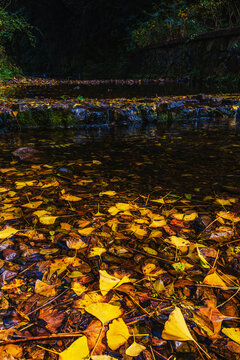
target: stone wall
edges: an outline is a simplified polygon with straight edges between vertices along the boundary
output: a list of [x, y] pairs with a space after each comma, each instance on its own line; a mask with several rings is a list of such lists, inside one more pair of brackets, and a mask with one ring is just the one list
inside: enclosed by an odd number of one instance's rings
[[198, 75], [204, 75], [235, 74], [240, 74], [240, 26], [233, 28], [214, 31], [202, 34], [192, 39], [182, 39], [167, 41], [154, 46], [135, 51], [131, 55], [129, 73], [148, 75], [165, 75], [172, 76], [189, 74]]

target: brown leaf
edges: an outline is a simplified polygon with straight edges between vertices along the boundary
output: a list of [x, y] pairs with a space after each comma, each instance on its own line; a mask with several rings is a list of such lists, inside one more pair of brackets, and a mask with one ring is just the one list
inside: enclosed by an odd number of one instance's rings
[[[100, 321], [98, 320], [93, 320], [89, 325], [85, 331], [82, 332], [86, 335], [88, 342], [89, 349], [92, 349], [95, 345], [97, 341], [99, 335], [101, 331], [102, 325]], [[106, 349], [106, 347], [102, 342], [102, 341], [105, 336], [106, 330], [104, 329], [98, 342], [98, 344], [94, 352], [94, 354], [99, 354], [99, 355], [103, 354]]]
[[64, 312], [60, 312], [56, 309], [54, 309], [51, 307], [47, 307], [40, 310], [39, 318], [44, 320], [47, 323], [46, 328], [52, 333], [57, 333], [57, 330], [64, 320], [65, 314]]

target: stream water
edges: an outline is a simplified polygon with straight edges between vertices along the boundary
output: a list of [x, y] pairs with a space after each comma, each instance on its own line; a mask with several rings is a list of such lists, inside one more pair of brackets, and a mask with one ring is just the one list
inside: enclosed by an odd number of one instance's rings
[[78, 160], [84, 163], [94, 160], [102, 162], [94, 171], [90, 169], [82, 172], [83, 179], [89, 176], [96, 182], [107, 182], [112, 179], [118, 179], [114, 185], [114, 190], [144, 194], [158, 192], [165, 193], [170, 191], [179, 194], [189, 193], [199, 195], [213, 195], [224, 190], [221, 186], [229, 186], [234, 187], [234, 191], [239, 191], [240, 177], [240, 135], [239, 128], [229, 129], [228, 121], [212, 121], [199, 124], [186, 122], [156, 125], [152, 124], [147, 125], [139, 124], [122, 127], [114, 127], [102, 126], [87, 128], [83, 130], [69, 130], [27, 131], [2, 135], [0, 141], [1, 146], [0, 155], [2, 166], [9, 167], [13, 157], [11, 152], [18, 148], [27, 146], [36, 148], [41, 151], [41, 161], [56, 168], [67, 167], [65, 176], [72, 176], [76, 171], [79, 176], [82, 170], [71, 165], [71, 162]]
[[[119, 179], [115, 184], [119, 191], [131, 191], [148, 194], [157, 191], [182, 193], [191, 193], [205, 195], [213, 194], [226, 190], [226, 186], [235, 191], [240, 192], [240, 125], [231, 126], [228, 119], [217, 119], [212, 118], [208, 120], [184, 120], [176, 122], [150, 123], [139, 122], [123, 126], [100, 125], [96, 126], [87, 126], [81, 130], [71, 130], [63, 129], [42, 131], [36, 130], [29, 130], [1, 135], [0, 142], [0, 158], [3, 165], [8, 167], [13, 157], [11, 153], [18, 148], [27, 146], [35, 148], [41, 151], [41, 161], [60, 168], [67, 165], [66, 173], [74, 174], [77, 170], [71, 166], [71, 162], [79, 159], [85, 162], [92, 160], [97, 160], [101, 162], [98, 168], [91, 174], [95, 181], [107, 181], [115, 178]], [[85, 97], [100, 98], [124, 96], [130, 98], [135, 96], [142, 97], [148, 97], [170, 93], [178, 94], [186, 91], [181, 84], [174, 87], [170, 83], [171, 89], [158, 84], [132, 85], [124, 85], [104, 84], [92, 86], [55, 85], [51, 86], [50, 82], [48, 86], [31, 86], [10, 90], [11, 96], [17, 98], [30, 98], [55, 99], [63, 97], [70, 98], [79, 95]], [[193, 87], [192, 91], [188, 86], [190, 93], [198, 92]], [[83, 172], [83, 177], [89, 175], [91, 171], [89, 173]]]

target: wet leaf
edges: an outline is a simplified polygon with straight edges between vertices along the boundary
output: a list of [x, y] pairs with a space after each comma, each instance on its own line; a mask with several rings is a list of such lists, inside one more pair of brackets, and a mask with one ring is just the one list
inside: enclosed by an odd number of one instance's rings
[[103, 325], [107, 323], [112, 320], [121, 316], [123, 312], [120, 306], [114, 305], [112, 305], [108, 303], [93, 303], [93, 304], [86, 306], [85, 310], [92, 315], [99, 319]]
[[52, 297], [56, 295], [55, 285], [50, 285], [40, 280], [36, 280], [35, 287], [35, 293], [48, 297]]
[[127, 325], [124, 322], [122, 318], [118, 318], [120, 319], [113, 320], [113, 322], [109, 325], [109, 329], [107, 332], [107, 339], [108, 345], [112, 351], [117, 349], [127, 341], [130, 335], [128, 329]]
[[63, 200], [72, 202], [76, 202], [82, 200], [82, 198], [68, 194], [64, 194], [59, 197]]
[[10, 226], [7, 226], [1, 230], [0, 231], [0, 239], [6, 239], [12, 236], [18, 232], [18, 230]]
[[107, 195], [105, 196], [111, 196], [109, 197], [114, 196], [118, 194], [114, 191], [109, 191], [111, 190], [107, 191], [101, 192], [100, 191], [99, 196]]
[[39, 217], [39, 220], [42, 224], [47, 225], [52, 225], [54, 224], [56, 219], [57, 219], [57, 216], [44, 215], [44, 216]]
[[22, 205], [22, 207], [30, 208], [31, 209], [35, 209], [39, 207], [43, 202], [41, 201], [35, 201], [37, 202], [32, 202]]
[[180, 308], [176, 307], [175, 308], [171, 314], [170, 313], [169, 318], [167, 321], [164, 326], [164, 329], [162, 333], [162, 338], [167, 340], [184, 341], [194, 340], [188, 328]]
[[135, 357], [139, 356], [142, 351], [146, 349], [146, 347], [142, 345], [135, 342], [133, 342], [126, 350], [126, 355], [130, 356]]
[[224, 334], [237, 343], [240, 344], [240, 328], [223, 328], [222, 331], [223, 335]]
[[89, 358], [89, 350], [86, 336], [83, 336], [73, 342], [68, 348], [59, 354], [59, 360], [72, 360], [76, 359], [81, 360], [85, 360]]
[[90, 251], [89, 255], [88, 255], [89, 257], [100, 256], [107, 251], [105, 250], [107, 249], [100, 247], [93, 247]]
[[[18, 359], [22, 358], [23, 352], [23, 348], [20, 346], [16, 344], [8, 344], [10, 345], [6, 345], [2, 347], [1, 348], [1, 353], [2, 351], [4, 352], [12, 357], [11, 359]], [[7, 360], [7, 357], [6, 358]]]
[[115, 289], [122, 284], [130, 282], [130, 280], [129, 278], [125, 276], [121, 279], [119, 279], [109, 274], [104, 270], [100, 270], [99, 273], [100, 277], [99, 284], [102, 295], [106, 295], [111, 289], [115, 288]]

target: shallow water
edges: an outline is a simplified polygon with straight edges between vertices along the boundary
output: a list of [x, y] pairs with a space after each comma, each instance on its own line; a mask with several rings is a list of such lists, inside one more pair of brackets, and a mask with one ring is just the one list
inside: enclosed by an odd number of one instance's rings
[[[83, 130], [53, 130], [45, 132], [27, 131], [19, 133], [2, 135], [0, 139], [0, 151], [1, 167], [9, 167], [13, 157], [11, 152], [20, 147], [27, 146], [33, 147], [41, 151], [40, 159], [44, 163], [54, 166], [57, 172], [59, 168], [66, 167], [65, 176], [70, 178], [75, 174], [82, 174], [83, 178], [91, 177], [94, 182], [103, 184], [103, 190], [106, 182], [113, 183], [115, 191], [140, 194], [165, 194], [169, 192], [179, 194], [212, 195], [223, 191], [222, 186], [232, 186], [236, 189], [240, 189], [240, 135], [239, 128], [229, 128], [229, 122], [216, 120], [199, 124], [192, 122], [169, 123], [158, 125], [145, 125], [141, 124], [122, 127], [108, 127], [104, 126], [90, 127]], [[96, 160], [101, 162], [96, 168], [75, 166], [76, 159], [87, 165], [89, 161]], [[22, 166], [27, 166], [24, 162]]]

